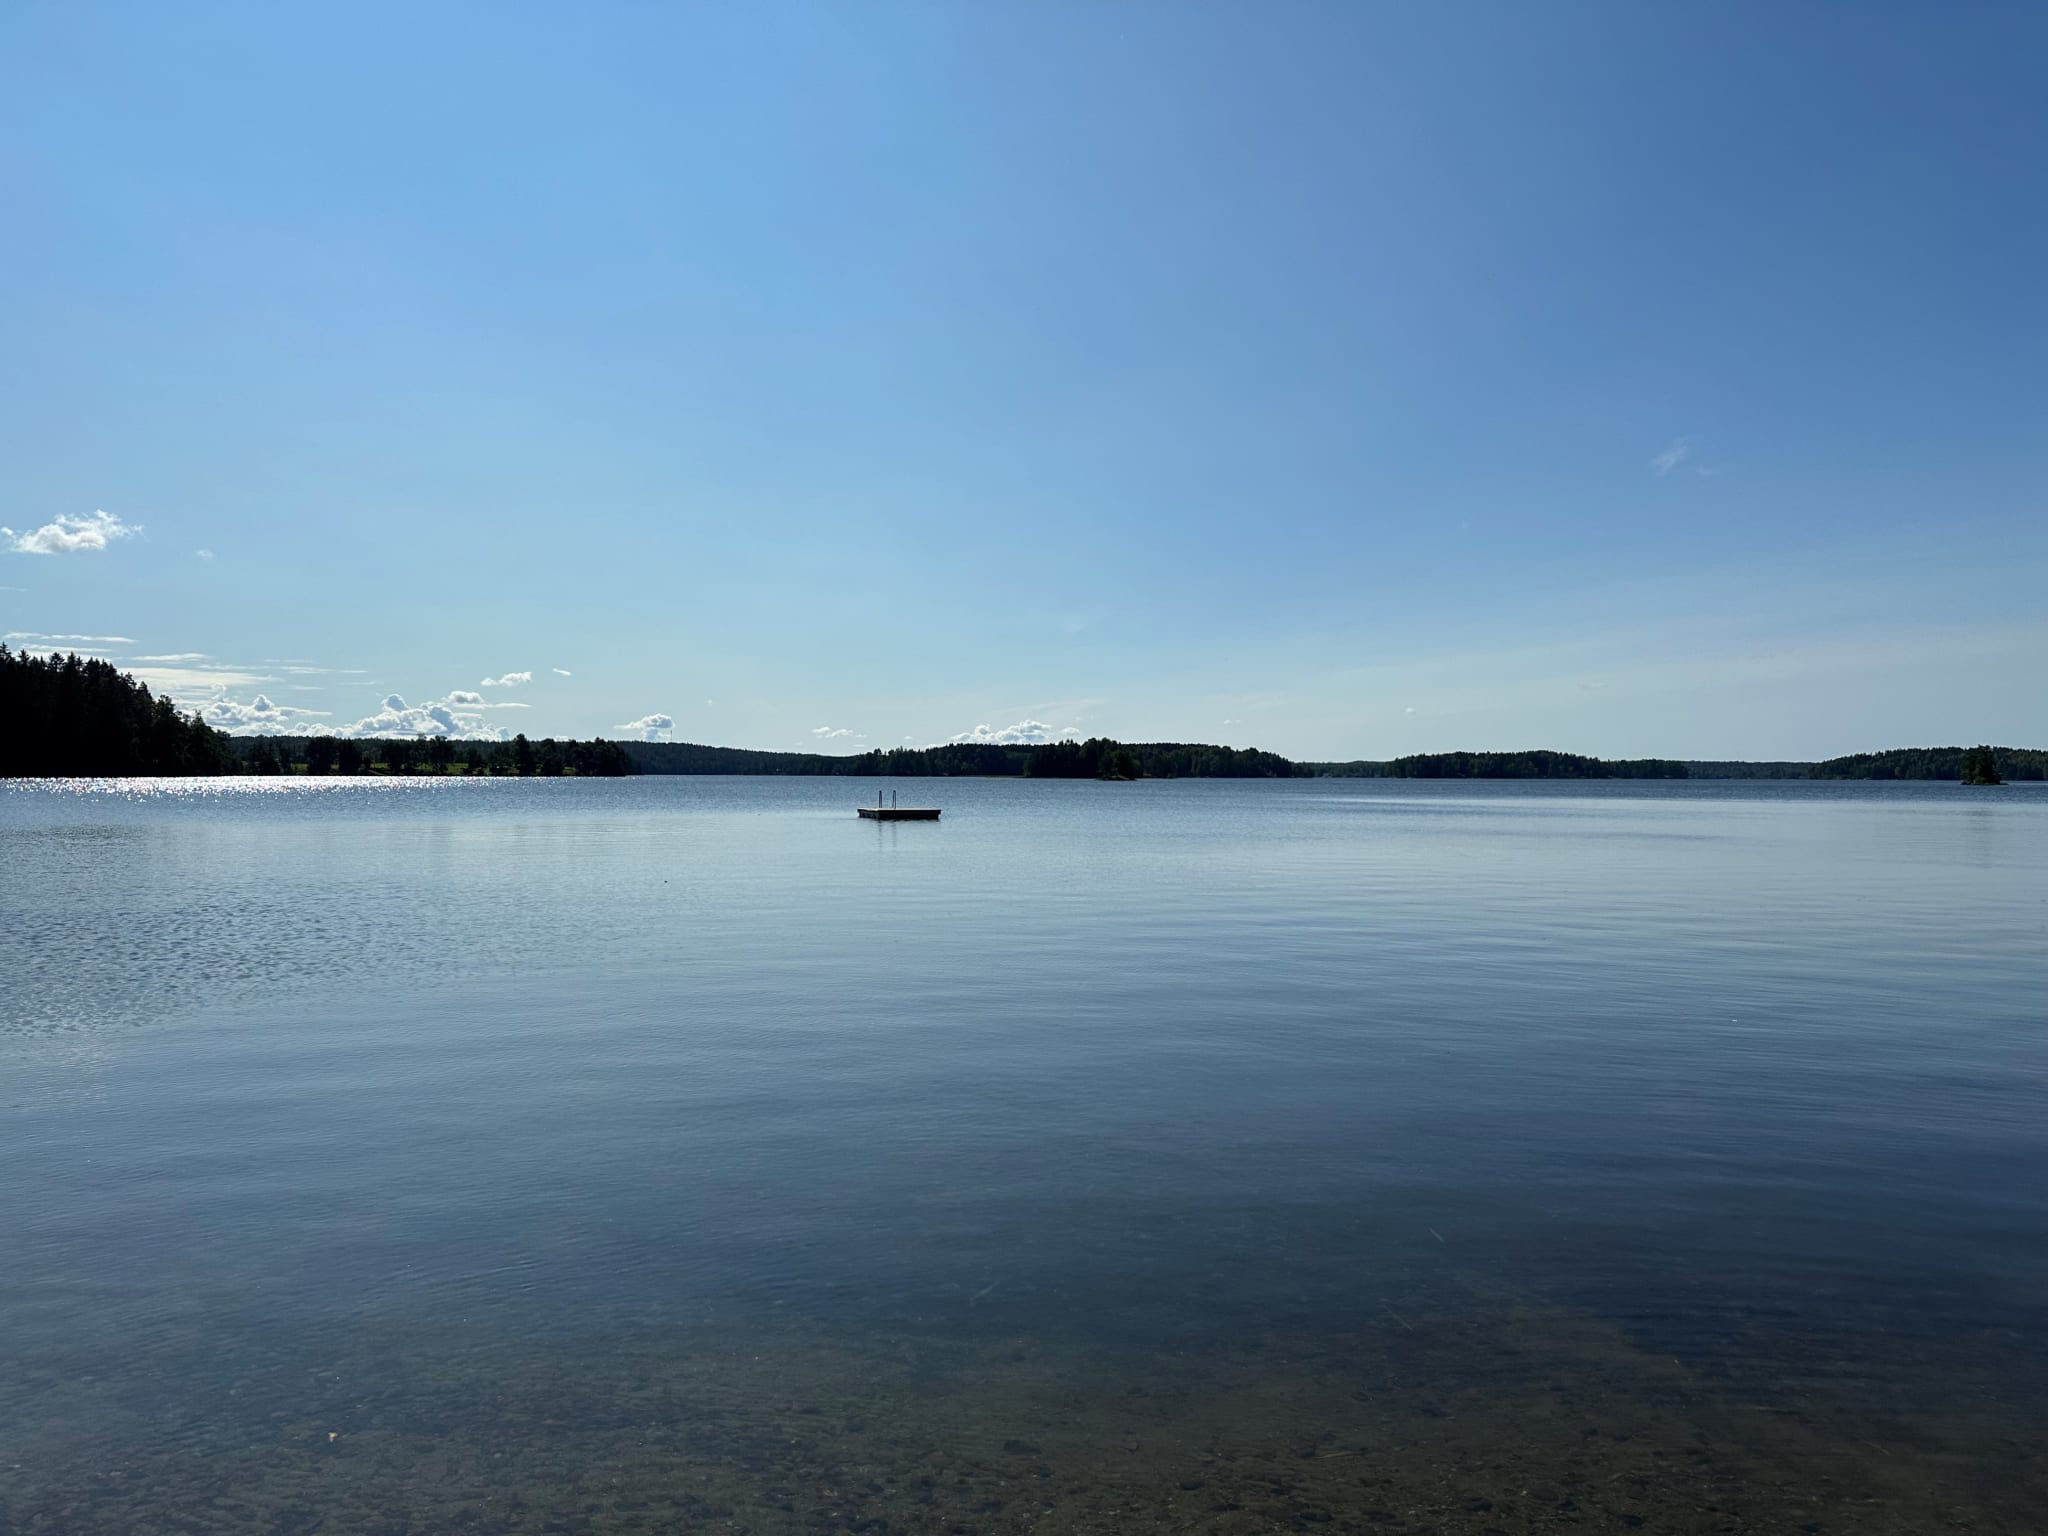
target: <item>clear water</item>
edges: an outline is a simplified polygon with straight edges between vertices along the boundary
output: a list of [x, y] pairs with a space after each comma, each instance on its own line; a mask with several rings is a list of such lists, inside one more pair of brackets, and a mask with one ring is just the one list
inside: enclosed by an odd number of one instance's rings
[[1949, 786], [919, 782], [946, 812], [936, 825], [857, 822], [862, 780], [648, 779], [622, 782], [398, 781], [4, 785], [0, 800], [0, 1531], [1825, 1531], [2038, 1531], [2048, 1476], [2048, 792]]

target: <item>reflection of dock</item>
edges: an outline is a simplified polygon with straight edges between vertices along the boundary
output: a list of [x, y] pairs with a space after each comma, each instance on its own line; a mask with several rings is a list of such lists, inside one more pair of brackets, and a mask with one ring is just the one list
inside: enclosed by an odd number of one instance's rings
[[857, 813], [860, 818], [882, 821], [905, 820], [937, 820], [941, 814], [939, 808], [901, 807], [896, 804], [896, 792], [890, 791], [890, 802], [886, 807], [882, 803], [879, 790], [875, 807], [857, 807]]

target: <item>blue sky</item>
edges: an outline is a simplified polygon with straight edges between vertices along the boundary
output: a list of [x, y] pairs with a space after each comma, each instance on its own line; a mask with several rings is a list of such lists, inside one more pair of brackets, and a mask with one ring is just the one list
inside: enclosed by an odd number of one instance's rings
[[590, 735], [667, 717], [678, 740], [826, 750], [942, 740], [982, 725], [1254, 744], [1309, 758], [1535, 746], [1624, 755], [1799, 757], [1922, 742], [2048, 743], [2047, 386], [2046, 8], [2030, 5], [447, 5], [13, 5], [0, 14], [0, 525], [0, 629], [36, 649], [73, 634], [224, 720]]

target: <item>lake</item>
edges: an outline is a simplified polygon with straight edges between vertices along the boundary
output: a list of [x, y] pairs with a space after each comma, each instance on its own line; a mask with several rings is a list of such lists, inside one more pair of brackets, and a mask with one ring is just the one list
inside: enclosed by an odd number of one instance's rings
[[1932, 784], [898, 781], [946, 812], [937, 824], [858, 822], [875, 780], [654, 778], [621, 781], [245, 780], [0, 785], [0, 1532], [1332, 1531], [2037, 1532], [2048, 1487], [2048, 791]]

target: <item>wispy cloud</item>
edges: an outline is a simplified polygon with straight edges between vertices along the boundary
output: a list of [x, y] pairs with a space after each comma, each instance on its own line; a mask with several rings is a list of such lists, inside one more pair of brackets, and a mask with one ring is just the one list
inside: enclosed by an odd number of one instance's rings
[[823, 740], [829, 740], [846, 738], [855, 734], [850, 728], [836, 728], [824, 725], [812, 729], [810, 734], [814, 737]]
[[0, 526], [0, 535], [14, 552], [35, 555], [51, 555], [104, 550], [112, 542], [139, 534], [140, 528], [102, 510], [85, 517], [60, 516], [36, 529], [20, 531]]
[[173, 699], [186, 709], [195, 709], [226, 696], [230, 689], [248, 688], [276, 681], [271, 672], [215, 660], [205, 652], [122, 654], [122, 649], [138, 642], [127, 636], [11, 631], [0, 637], [20, 644], [25, 653], [42, 646], [78, 651], [114, 662], [157, 693]]
[[649, 742], [660, 742], [672, 739], [675, 722], [670, 714], [655, 712], [621, 725], [616, 728]]
[[227, 697], [230, 691], [251, 688], [276, 682], [275, 673], [204, 658], [157, 661], [133, 658], [124, 664], [135, 677], [161, 694], [172, 697], [185, 707], [194, 707]]
[[507, 672], [498, 677], [481, 679], [480, 687], [507, 687], [523, 685], [532, 682], [533, 672], [525, 671]]
[[1658, 477], [1666, 477], [1692, 457], [1690, 439], [1681, 437], [1675, 440], [1665, 449], [1650, 460], [1649, 466]]
[[118, 636], [12, 631], [4, 634], [5, 641], [103, 646], [124, 646], [136, 643], [131, 637]]
[[568, 669], [557, 667], [550, 669], [557, 675], [565, 677], [569, 677], [573, 675]]
[[215, 553], [209, 548], [201, 548], [195, 551], [195, 557], [202, 560], [211, 561], [216, 558]]

